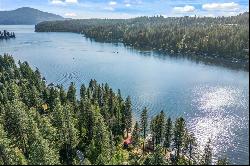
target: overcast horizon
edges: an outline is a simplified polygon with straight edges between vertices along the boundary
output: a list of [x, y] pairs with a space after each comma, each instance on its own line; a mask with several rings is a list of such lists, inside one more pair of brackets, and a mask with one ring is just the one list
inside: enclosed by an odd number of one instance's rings
[[22, 7], [30, 7], [35, 8], [39, 10], [56, 14], [60, 15], [67, 18], [79, 19], [80, 18], [84, 19], [89, 18], [129, 18], [141, 16], [152, 16], [161, 15], [165, 17], [169, 17], [192, 16], [208, 16], [212, 17], [221, 16], [232, 16], [237, 15], [244, 12], [249, 11], [249, 2], [246, 0], [232, 0], [234, 1], [220, 0], [217, 1], [213, 0], [188, 0], [184, 1], [178, 0], [115, 0], [50, 0], [42, 0], [38, 1], [32, 0], [0, 0], [0, 11], [13, 10]]

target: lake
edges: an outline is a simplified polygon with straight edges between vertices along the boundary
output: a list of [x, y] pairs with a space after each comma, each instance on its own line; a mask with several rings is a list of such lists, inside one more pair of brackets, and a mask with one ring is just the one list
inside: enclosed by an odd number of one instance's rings
[[167, 116], [175, 118], [179, 116], [185, 117], [188, 129], [192, 131], [195, 135], [199, 144], [203, 146], [210, 137], [213, 145], [213, 153], [228, 156], [231, 164], [249, 164], [249, 76], [249, 72], [212, 65], [207, 65], [201, 62], [166, 55], [164, 56], [158, 53], [149, 51], [141, 51], [131, 48], [123, 46], [123, 44], [101, 43], [95, 42], [88, 39], [79, 34], [71, 33], [34, 33], [34, 26], [6, 26], [0, 25], [0, 30], [5, 29], [16, 34], [16, 39], [0, 41], [0, 54], [7, 53], [11, 54], [16, 60], [27, 61], [33, 68], [37, 67], [49, 83], [63, 84], [66, 88], [73, 80], [79, 88], [82, 83], [87, 84], [92, 78], [97, 80], [100, 83], [107, 83], [114, 89], [120, 89], [124, 97], [130, 95], [132, 99], [133, 109], [135, 117], [138, 117], [143, 107], [148, 106], [150, 118], [162, 110], [166, 112]]

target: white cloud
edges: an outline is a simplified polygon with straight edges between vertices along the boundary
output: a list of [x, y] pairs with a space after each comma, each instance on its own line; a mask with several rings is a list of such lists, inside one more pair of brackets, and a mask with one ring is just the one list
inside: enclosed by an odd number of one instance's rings
[[203, 9], [208, 10], [235, 10], [239, 9], [239, 4], [234, 2], [229, 2], [231, 3], [211, 3], [203, 4], [202, 7]]
[[128, 5], [126, 4], [130, 5], [134, 4], [132, 5], [137, 5], [142, 4], [142, 1], [140, 0], [124, 0], [125, 5]]
[[116, 1], [110, 1], [108, 5], [108, 6], [103, 8], [104, 10], [113, 11], [115, 10], [115, 5], [116, 7], [117, 3]]
[[49, 0], [50, 3], [56, 5], [60, 5], [73, 4], [77, 4], [78, 2], [78, 0]]
[[78, 0], [65, 0], [65, 3], [78, 3]]
[[60, 0], [50, 0], [50, 3], [53, 4], [57, 5], [58, 4], [62, 4], [60, 5], [64, 4], [64, 2]]
[[174, 7], [174, 11], [177, 13], [190, 13], [195, 11], [195, 7], [194, 6], [186, 5], [183, 7]]
[[115, 1], [110, 1], [109, 4], [110, 6], [114, 6], [117, 5], [117, 2]]
[[114, 11], [114, 8], [112, 7], [104, 7], [104, 10]]
[[128, 3], [124, 5], [127, 7], [130, 7], [132, 5]]
[[65, 16], [70, 17], [76, 17], [78, 15], [75, 13], [65, 13]]

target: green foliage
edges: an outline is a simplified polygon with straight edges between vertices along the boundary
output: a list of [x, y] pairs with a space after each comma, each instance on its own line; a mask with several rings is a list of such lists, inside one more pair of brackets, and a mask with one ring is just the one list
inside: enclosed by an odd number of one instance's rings
[[202, 164], [207, 165], [212, 165], [212, 152], [211, 141], [210, 138], [205, 146], [204, 151], [204, 153], [202, 157]]
[[185, 120], [181, 117], [182, 118], [178, 118], [175, 123], [174, 133], [173, 138], [174, 148], [175, 148], [177, 152], [176, 157], [176, 158], [177, 163], [180, 157], [180, 153], [182, 148], [184, 144], [184, 139], [186, 127], [185, 129]]
[[197, 147], [197, 143], [195, 138], [193, 134], [191, 133], [189, 134], [186, 130], [185, 134], [184, 139], [183, 151], [184, 149], [185, 156], [187, 156], [189, 165], [193, 164], [197, 164], [198, 161], [197, 150], [198, 152]]
[[162, 150], [161, 146], [158, 145], [156, 148], [155, 152], [149, 155], [144, 162], [145, 165], [167, 165], [168, 162], [167, 161], [164, 155], [163, 148]]
[[132, 134], [132, 138], [133, 140], [132, 141], [134, 146], [136, 146], [140, 145], [140, 130], [138, 122], [136, 122], [134, 126], [134, 128]]
[[18, 148], [14, 147], [12, 144], [10, 138], [9, 140], [2, 124], [0, 122], [0, 165], [17, 165], [21, 164], [22, 165], [27, 164], [27, 162], [25, 158]]
[[68, 90], [67, 97], [68, 101], [69, 101], [75, 104], [76, 102], [76, 88], [74, 83], [72, 82], [71, 81], [71, 85], [70, 85]]
[[217, 165], [230, 165], [230, 163], [227, 157], [223, 157], [225, 158], [218, 158]]
[[144, 141], [143, 139], [143, 150], [145, 150], [145, 139], [147, 134], [148, 122], [148, 111], [146, 107], [145, 107], [142, 112], [141, 115], [141, 123], [140, 121], [141, 125], [141, 130], [143, 137]]
[[158, 145], [162, 144], [164, 136], [165, 120], [165, 115], [163, 111], [160, 111], [162, 112], [158, 115], [157, 115], [152, 119], [150, 129], [151, 127], [151, 132], [153, 135], [154, 144], [157, 145]]
[[130, 97], [127, 97], [125, 103], [124, 115], [123, 115], [125, 118], [125, 128], [127, 133], [127, 137], [128, 137], [128, 133], [131, 131], [132, 125], [132, 106]]
[[172, 135], [172, 122], [171, 118], [168, 118], [165, 126], [165, 130], [164, 141], [164, 146], [166, 149], [170, 148], [171, 141]]
[[121, 149], [123, 148], [118, 147], [115, 152], [109, 163], [111, 165], [123, 165], [127, 164], [127, 163], [129, 159], [129, 155], [128, 151]]

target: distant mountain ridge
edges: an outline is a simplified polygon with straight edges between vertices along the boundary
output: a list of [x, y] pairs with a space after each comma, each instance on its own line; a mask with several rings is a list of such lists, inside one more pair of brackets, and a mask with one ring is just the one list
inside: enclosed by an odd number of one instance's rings
[[40, 11], [40, 10], [28, 7], [24, 7], [9, 11], [0, 11], [0, 25], [32, 25], [36, 24], [40, 22], [46, 21], [65, 20], [65, 18], [61, 16], [54, 14], [46, 12]]

